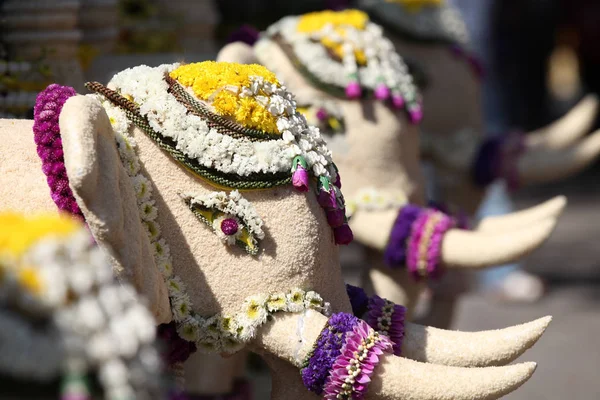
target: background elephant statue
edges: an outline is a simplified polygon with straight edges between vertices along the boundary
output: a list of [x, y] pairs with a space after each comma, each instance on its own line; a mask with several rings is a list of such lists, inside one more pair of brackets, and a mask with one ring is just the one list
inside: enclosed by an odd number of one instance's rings
[[[259, 62], [273, 70], [297, 94], [298, 104], [312, 106], [311, 114], [326, 113], [325, 122], [335, 117], [338, 130], [329, 129], [325, 136], [333, 152], [336, 164], [344, 177], [343, 184], [352, 216], [350, 222], [356, 239], [368, 248], [369, 275], [376, 293], [408, 308], [410, 314], [426, 281], [422, 279], [414, 280], [415, 271], [405, 268], [409, 243], [408, 237], [414, 218], [407, 223], [406, 212], [419, 213], [425, 205], [424, 180], [420, 172], [418, 127], [409, 121], [419, 116], [419, 97], [401, 60], [379, 28], [360, 11], [351, 10], [342, 12], [319, 12], [297, 17], [287, 17], [272, 26], [252, 48], [241, 43], [230, 44], [220, 52], [219, 59], [246, 63]], [[514, 261], [534, 250], [549, 236], [564, 205], [564, 199], [557, 199], [545, 205], [507, 217], [486, 219], [482, 224], [486, 230], [470, 232], [448, 225], [435, 244], [424, 249], [439, 246], [434, 263], [452, 269], [472, 269]], [[363, 77], [360, 89], [370, 94], [362, 98], [348, 98], [344, 92], [354, 83], [352, 75], [346, 82], [331, 83], [343, 73], [334, 69], [341, 63], [327, 54], [328, 36], [323, 33], [322, 44], [309, 35], [320, 35], [328, 29], [328, 23], [340, 30], [362, 25], [351, 34], [379, 50], [381, 59], [370, 61], [358, 75]], [[391, 96], [395, 89], [388, 89], [388, 97], [380, 99], [369, 97], [372, 92], [380, 89], [381, 81], [367, 74], [377, 74], [377, 65], [399, 64], [392, 75], [404, 87], [395, 95], [406, 99], [406, 108], [394, 106]], [[301, 52], [327, 58], [316, 62], [319, 67], [310, 73], [310, 61], [298, 59]], [[436, 270], [417, 274], [419, 278], [435, 275]], [[396, 57], [394, 61], [385, 61], [383, 54]], [[393, 233], [403, 226], [406, 234]], [[404, 256], [397, 257], [392, 254], [398, 249]], [[418, 206], [419, 210], [406, 207], [407, 203]], [[317, 77], [318, 71], [327, 71]]]
[[[318, 130], [309, 126], [296, 109], [294, 98], [267, 68], [227, 63], [206, 62], [182, 65], [141, 66], [118, 73], [106, 87], [95, 82], [87, 85], [95, 94], [82, 97], [69, 88], [52, 85], [38, 97], [34, 127], [36, 143], [31, 138], [32, 121], [1, 120], [3, 162], [0, 181], [2, 206], [27, 211], [54, 208], [47, 198], [46, 176], [53, 202], [62, 209], [82, 217], [99, 246], [112, 249], [114, 270], [119, 277], [129, 277], [138, 289], [148, 294], [150, 307], [158, 322], [173, 323], [179, 339], [204, 351], [233, 353], [245, 347], [264, 356], [274, 375], [272, 398], [317, 398], [303, 386], [297, 371], [311, 375], [304, 365], [317, 363], [317, 339], [327, 340], [331, 331], [346, 334], [339, 354], [318, 364], [325, 387], [305, 384], [315, 391], [324, 389], [331, 398], [349, 391], [364, 393], [370, 380], [365, 398], [382, 399], [418, 398], [495, 399], [513, 390], [529, 378], [535, 369], [534, 362], [505, 366], [537, 341], [549, 322], [549, 317], [499, 332], [464, 333], [443, 331], [402, 322], [403, 339], [393, 343], [403, 356], [392, 355], [389, 339], [349, 314], [352, 308], [340, 273], [337, 245], [352, 240], [345, 219], [334, 219], [331, 214], [344, 208], [337, 171]], [[355, 364], [365, 368], [357, 386], [347, 375], [326, 375], [348, 361], [346, 350], [360, 338], [370, 344], [362, 349], [368, 359]]]
[[422, 129], [421, 153], [424, 160], [430, 161], [434, 167], [436, 200], [443, 202], [452, 210], [462, 210], [472, 217], [482, 201], [487, 185], [498, 179], [504, 179], [511, 188], [554, 181], [574, 175], [597, 159], [600, 152], [600, 131], [584, 137], [592, 127], [598, 110], [598, 101], [595, 95], [588, 95], [564, 117], [547, 126], [528, 133], [515, 132], [501, 137], [486, 138], [481, 91], [481, 78], [485, 79], [485, 72], [473, 53], [467, 29], [460, 13], [448, 2], [412, 2], [380, 0], [357, 0], [356, 6], [368, 13], [371, 18], [382, 25], [397, 51], [409, 60], [413, 71], [420, 79], [425, 107]]

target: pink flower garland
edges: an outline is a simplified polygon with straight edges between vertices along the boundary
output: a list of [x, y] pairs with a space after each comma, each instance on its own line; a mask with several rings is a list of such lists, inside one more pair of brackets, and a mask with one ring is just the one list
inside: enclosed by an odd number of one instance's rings
[[328, 400], [345, 399], [363, 399], [375, 368], [378, 364], [382, 355], [392, 353], [392, 344], [388, 338], [377, 333], [364, 321], [359, 321], [352, 331], [346, 334], [345, 342], [338, 357], [334, 363], [325, 386], [324, 398]]
[[408, 244], [406, 261], [408, 270], [415, 279], [427, 277], [436, 278], [441, 274], [440, 263], [442, 242], [445, 233], [454, 226], [454, 222], [452, 218], [442, 212], [431, 210], [427, 210], [421, 213], [412, 226], [411, 233]]
[[59, 125], [59, 116], [63, 106], [69, 98], [76, 95], [76, 91], [70, 87], [52, 84], [38, 95], [34, 109], [34, 122], [33, 129], [35, 142], [37, 146], [37, 152], [42, 162], [42, 170], [47, 178], [47, 182], [50, 188], [52, 199], [60, 210], [85, 219], [76, 201], [70, 188], [65, 165]]

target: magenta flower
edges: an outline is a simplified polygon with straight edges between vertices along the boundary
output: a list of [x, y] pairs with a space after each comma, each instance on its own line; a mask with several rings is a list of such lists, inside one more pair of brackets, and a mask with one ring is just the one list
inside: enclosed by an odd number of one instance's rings
[[392, 103], [395, 108], [400, 109], [404, 107], [405, 102], [403, 97], [399, 94], [393, 94], [392, 97]]
[[309, 175], [307, 170], [303, 166], [299, 164], [295, 170], [292, 175], [292, 184], [298, 191], [303, 192], [307, 192], [309, 189]]
[[326, 209], [336, 208], [337, 204], [336, 195], [334, 190], [330, 188], [329, 192], [323, 189], [326, 189], [322, 187], [318, 194], [318, 201], [321, 206]]
[[351, 229], [348, 224], [344, 224], [338, 227], [334, 228], [334, 233], [335, 243], [339, 245], [346, 245], [353, 241], [353, 234]]
[[352, 331], [346, 334], [345, 342], [338, 357], [334, 363], [324, 389], [324, 399], [331, 400], [342, 398], [349, 399], [359, 399], [363, 398], [370, 382], [372, 374], [382, 355], [392, 353], [392, 344], [388, 338], [380, 335], [374, 331], [363, 321], [359, 321]]
[[411, 122], [415, 124], [420, 123], [423, 117], [423, 113], [422, 108], [420, 105], [415, 107], [409, 111]]
[[331, 209], [326, 211], [327, 218], [328, 222], [329, 225], [333, 228], [339, 227], [345, 223], [345, 210], [343, 209], [338, 208], [336, 209]]
[[354, 81], [349, 83], [346, 87], [345, 91], [347, 98], [352, 99], [356, 99], [360, 97], [362, 93], [362, 91], [360, 85], [357, 81]]
[[324, 121], [327, 117], [328, 116], [327, 111], [323, 108], [319, 108], [317, 112], [316, 111], [316, 116], [319, 121]]
[[384, 84], [380, 84], [375, 90], [375, 97], [379, 100], [385, 100], [390, 97], [390, 92], [389, 88], [385, 85]]
[[239, 228], [238, 223], [234, 218], [225, 218], [221, 223], [221, 229], [224, 234], [228, 236], [234, 235], [238, 232]]

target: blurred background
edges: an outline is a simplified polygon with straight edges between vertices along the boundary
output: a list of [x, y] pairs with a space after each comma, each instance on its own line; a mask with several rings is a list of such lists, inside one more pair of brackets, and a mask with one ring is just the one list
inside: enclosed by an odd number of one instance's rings
[[[348, 6], [350, 1], [336, 0], [82, 0], [0, 0], [1, 15], [0, 34], [0, 118], [33, 118], [32, 108], [37, 92], [52, 82], [71, 85], [83, 91], [82, 83], [90, 79], [105, 82], [117, 71], [140, 64], [156, 65], [176, 61], [198, 61], [214, 58], [219, 48], [245, 24], [260, 30], [284, 16], [329, 8], [334, 9]], [[481, 278], [480, 290], [462, 298], [453, 328], [467, 331], [499, 328], [551, 314], [555, 319], [543, 339], [523, 358], [539, 362], [538, 372], [522, 389], [507, 397], [511, 399], [600, 399], [600, 349], [598, 342], [600, 327], [600, 164], [596, 164], [575, 178], [549, 185], [522, 190], [508, 196], [502, 186], [493, 186], [481, 214], [494, 213], [531, 206], [560, 193], [567, 195], [569, 204], [550, 240], [520, 266], [539, 284], [544, 284], [545, 292], [529, 297], [530, 288], [521, 281], [507, 281], [507, 277], [519, 267], [511, 266]], [[586, 93], [600, 93], [600, 0], [449, 0], [462, 10], [476, 49], [488, 72], [484, 84], [484, 108], [489, 131], [515, 129], [529, 131], [544, 125], [562, 115]], [[258, 364], [251, 371], [259, 380], [257, 399], [267, 398], [268, 378]], [[344, 262], [349, 283], [356, 283], [361, 266], [351, 257]], [[514, 288], [523, 283], [524, 295], [510, 298], [498, 294], [497, 288], [507, 284]]]

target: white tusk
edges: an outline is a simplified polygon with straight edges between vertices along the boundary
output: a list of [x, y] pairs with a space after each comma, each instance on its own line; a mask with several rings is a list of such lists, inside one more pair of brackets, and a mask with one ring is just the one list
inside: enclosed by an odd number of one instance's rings
[[405, 334], [402, 349], [402, 356], [418, 361], [449, 366], [470, 367], [502, 366], [512, 362], [538, 341], [553, 318], [548, 316], [531, 322], [503, 329], [477, 332], [464, 332], [445, 330], [409, 323], [405, 323]]
[[500, 216], [487, 217], [481, 220], [477, 226], [475, 231], [482, 232], [500, 232], [529, 225], [547, 218], [557, 218], [562, 212], [567, 203], [566, 197], [561, 195], [554, 198], [534, 207]]
[[600, 129], [573, 146], [562, 150], [549, 151], [535, 150], [525, 153], [518, 163], [519, 181], [523, 184], [529, 184], [540, 183], [558, 180], [573, 175], [592, 163], [600, 154]]
[[536, 368], [536, 363], [531, 362], [500, 367], [474, 368], [453, 367], [422, 363], [400, 357], [385, 356], [381, 361], [375, 372], [365, 397], [366, 400], [405, 400], [409, 399], [430, 400], [488, 400], [497, 399], [515, 390], [530, 378]]
[[534, 131], [526, 135], [526, 143], [528, 147], [547, 149], [562, 149], [574, 144], [592, 128], [598, 111], [599, 102], [597, 95], [591, 94], [585, 97], [564, 116], [551, 124], [547, 126]]
[[449, 230], [443, 238], [441, 257], [444, 265], [450, 268], [480, 268], [513, 262], [528, 254], [540, 246], [551, 234], [556, 224], [556, 219], [550, 219], [510, 232], [505, 232], [494, 235], [476, 232], [472, 232], [455, 229]]

